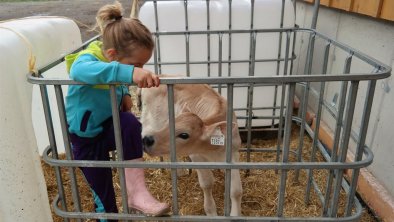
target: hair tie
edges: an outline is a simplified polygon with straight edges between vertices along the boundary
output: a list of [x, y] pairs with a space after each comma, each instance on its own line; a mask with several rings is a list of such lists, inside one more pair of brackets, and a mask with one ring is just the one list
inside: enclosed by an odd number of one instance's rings
[[121, 19], [122, 19], [122, 15], [115, 17], [116, 22], [117, 21]]

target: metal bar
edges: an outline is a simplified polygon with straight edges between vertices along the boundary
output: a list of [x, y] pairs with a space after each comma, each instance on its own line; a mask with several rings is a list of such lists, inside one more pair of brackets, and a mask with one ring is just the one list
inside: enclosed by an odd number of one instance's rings
[[157, 56], [157, 60], [155, 60], [156, 64], [158, 64], [158, 67], [155, 66], [155, 70], [156, 74], [161, 74], [161, 49], [160, 38], [160, 34], [157, 34], [158, 32], [159, 33], [159, 27], [158, 16], [157, 1], [155, 0], [154, 3], [155, 22], [156, 28], [156, 35], [155, 33], [153, 33], [156, 37], [156, 44]]
[[189, 78], [190, 76], [190, 35], [188, 34], [185, 35], [186, 47], [186, 73]]
[[[222, 57], [223, 51], [222, 53], [223, 49], [222, 45], [223, 39], [223, 34], [221, 33], [219, 33], [219, 57], [218, 72], [218, 76], [219, 78], [222, 77]], [[221, 93], [221, 91], [222, 87], [220, 83], [218, 86], [218, 91], [220, 95]]]
[[[43, 107], [43, 108], [46, 124], [49, 141], [49, 145], [52, 149], [52, 158], [59, 159], [58, 156], [57, 145], [56, 143], [54, 130], [51, 111], [48, 95], [47, 86], [43, 85], [39, 85]], [[58, 191], [60, 199], [61, 205], [65, 211], [69, 211], [67, 209], [66, 198], [64, 189], [63, 184], [63, 180], [60, 167], [54, 167], [55, 171], [56, 178]], [[64, 221], [70, 221], [66, 218], [64, 218]]]
[[318, 17], [319, 12], [320, 0], [315, 0], [314, 3], [313, 11], [313, 15], [311, 25], [311, 29], [316, 29]]
[[[376, 81], [369, 81], [369, 82], [366, 95], [366, 101], [364, 104], [363, 114], [362, 119], [359, 136], [360, 140], [358, 141], [354, 162], [361, 161], [367, 133], [367, 131], [370, 117], [372, 104], [376, 85]], [[354, 169], [351, 179], [350, 185], [350, 189], [349, 194], [347, 199], [347, 203], [345, 207], [345, 215], [347, 216], [351, 215], [351, 211], [353, 203], [354, 198], [356, 190], [359, 173], [360, 169]]]
[[[297, 161], [300, 161], [302, 153], [304, 140], [303, 141], [304, 136], [306, 121], [306, 116], [309, 97], [310, 83], [311, 82], [307, 82], [303, 94], [303, 98], [301, 101], [301, 115], [300, 117], [302, 120], [300, 127], [299, 142], [297, 150], [298, 154], [297, 157]], [[314, 49], [315, 41], [315, 35], [311, 35], [309, 39], [308, 49], [307, 54], [307, 58], [305, 66], [305, 74], [310, 75], [312, 71], [312, 65]], [[298, 181], [299, 177], [299, 173], [298, 169], [295, 173], [294, 181]]]
[[[232, 35], [233, 34], [229, 33], [228, 50], [228, 76], [231, 76], [231, 62], [232, 46]], [[229, 8], [229, 29], [231, 32], [232, 28], [232, 0], [228, 0]]]
[[[159, 65], [160, 67], [159, 60], [159, 53], [157, 48], [156, 47], [153, 51], [154, 55], [154, 62], [153, 62], [155, 73], [158, 74], [159, 72]], [[154, 40], [156, 43], [157, 46], [158, 44], [158, 36], [156, 35], [154, 35]]]
[[[282, 44], [282, 32], [279, 33], [278, 54], [278, 60], [276, 68], [276, 75], [279, 76], [281, 60], [280, 62], [279, 58], [281, 58]], [[284, 15], [285, 1], [286, 0], [282, 0], [281, 15], [280, 24], [280, 28], [283, 28]], [[274, 95], [273, 106], [276, 106], [277, 101], [278, 87], [279, 86], [275, 85], [274, 90]], [[274, 118], [271, 123], [271, 128], [274, 128], [275, 120], [274, 122]], [[274, 108], [272, 111], [272, 115], [274, 116], [276, 115], [276, 111]]]
[[[117, 159], [124, 161], [123, 152], [122, 138], [121, 131], [119, 113], [119, 107], [117, 102], [116, 87], [115, 85], [111, 85], [110, 88], [110, 96], [111, 100], [112, 116], [113, 124], [114, 128], [115, 142], [117, 154]], [[123, 211], [127, 213], [128, 211], [128, 199], [126, 185], [124, 168], [118, 168], [117, 170], [119, 174], [119, 179], [121, 191], [122, 201]]]
[[[358, 81], [353, 81], [352, 80], [349, 94], [349, 98], [346, 111], [345, 124], [343, 132], [343, 136], [340, 148], [341, 148], [340, 152], [339, 161], [341, 162], [345, 162], [346, 160], [346, 156], [348, 149], [349, 142], [351, 130], [353, 119], [354, 112], [357, 96], [358, 87], [359, 83]], [[343, 178], [343, 171], [341, 170], [336, 170], [336, 182], [333, 195], [333, 200], [331, 210], [331, 216], [334, 217], [337, 215], [338, 207], [338, 203], [340, 192], [340, 186], [342, 182]]]
[[[281, 104], [279, 114], [279, 123], [277, 140], [276, 153], [276, 157], [275, 161], [278, 162], [279, 162], [280, 157], [281, 153], [281, 145], [283, 141], [282, 140], [283, 122], [284, 105], [286, 90], [286, 89], [285, 85], [282, 84], [282, 85]], [[277, 173], [277, 170], [274, 172]]]
[[[283, 149], [282, 162], [281, 164], [286, 163], [288, 162], [288, 158], [290, 147], [291, 130], [292, 120], [292, 112], [286, 112], [285, 128]], [[283, 216], [283, 212], [285, 195], [285, 191], [287, 175], [287, 170], [281, 170], [280, 181], [280, 185], [278, 197], [278, 201], [277, 214], [278, 218]], [[295, 93], [295, 85], [296, 84], [292, 83], [289, 86], [287, 105], [289, 111], [293, 109], [293, 100]]]
[[[227, 88], [227, 104], [226, 123], [227, 127], [226, 128], [226, 163], [231, 165], [232, 161], [232, 140], [233, 118], [233, 85], [228, 83]], [[225, 217], [230, 215], [231, 205], [230, 193], [231, 189], [231, 169], [226, 169], [225, 174], [225, 188], [224, 209], [224, 213]]]
[[[338, 113], [337, 122], [334, 134], [333, 147], [331, 157], [331, 162], [336, 162], [337, 160], [337, 155], [340, 138], [342, 127], [343, 117], [345, 106], [346, 97], [347, 91], [347, 86], [348, 84], [345, 80], [342, 84], [339, 97], [340, 98], [339, 102]], [[336, 172], [332, 171], [330, 171], [329, 175], [328, 175], [326, 191], [326, 197], [330, 197], [331, 195], [332, 190], [332, 186], [334, 174], [336, 175]], [[350, 66], [352, 59], [351, 55], [346, 58], [344, 69], [344, 73], [349, 73], [350, 71]], [[328, 211], [323, 211], [324, 216], [328, 215]], [[332, 199], [331, 201], [331, 205], [335, 204], [334, 203]]]
[[[279, 84], [284, 83], [284, 84], [305, 82], [338, 81], [361, 81], [376, 80], [391, 76], [390, 75], [390, 72], [386, 72], [379, 75], [351, 74], [343, 75], [325, 75], [321, 74], [311, 75], [291, 75], [274, 77], [270, 76], [265, 77], [255, 76], [244, 78], [246, 77], [235, 77], [235, 76], [223, 78], [217, 77], [209, 77], [204, 78], [200, 77], [181, 77], [161, 78], [161, 84], [230, 84], [238, 85], [243, 84], [255, 83], [274, 84], [272, 85]], [[50, 78], [43, 80], [40, 78], [29, 76], [27, 78], [29, 83], [40, 85], [82, 85], [84, 83], [66, 79]], [[120, 82], [114, 82], [108, 85], [123, 84]]]
[[57, 195], [54, 199], [53, 204], [54, 212], [62, 217], [73, 218], [86, 218], [103, 219], [126, 220], [135, 220], [142, 221], [140, 220], [155, 221], [199, 221], [203, 222], [210, 221], [328, 221], [326, 222], [336, 221], [340, 222], [345, 221], [359, 221], [362, 212], [361, 210], [361, 206], [358, 207], [356, 212], [353, 216], [343, 218], [313, 217], [261, 217], [234, 216], [229, 217], [225, 216], [183, 216], [175, 215], [163, 217], [146, 217], [138, 215], [123, 214], [121, 213], [118, 214], [114, 213], [85, 213], [65, 212], [56, 207], [59, 200]]
[[254, 27], [254, 14], [255, 4], [255, 0], [251, 0], [251, 16], [250, 20], [251, 20], [250, 27], [251, 31]]
[[[296, 55], [295, 53], [296, 37], [296, 32], [293, 32], [293, 38], [292, 49], [291, 53], [292, 51], [292, 58], [293, 58], [294, 57], [295, 59]], [[291, 63], [290, 61], [290, 75], [294, 74], [293, 73], [293, 68], [294, 62], [293, 60], [294, 59], [290, 59]], [[295, 5], [295, 0], [294, 3]]]
[[[167, 85], [168, 97], [168, 108], [169, 122], [170, 144], [170, 154], [171, 164], [177, 163], [176, 153], [175, 134], [175, 120], [174, 99], [174, 85]], [[175, 169], [171, 169], [172, 195], [172, 210], [174, 215], [178, 215], [179, 214], [178, 205], [177, 174], [177, 170]]]
[[[248, 130], [247, 135], [247, 154], [246, 159], [247, 157], [247, 162], [250, 162], [250, 153], [249, 151], [251, 147], [251, 138], [252, 134], [251, 132], [252, 126], [253, 106], [253, 104], [254, 84], [250, 84], [248, 87], [247, 108], [247, 117], [246, 126]], [[254, 76], [255, 64], [256, 41], [256, 33], [252, 33], [251, 35], [250, 44], [250, 55], [249, 72], [249, 76]], [[250, 171], [249, 170], [245, 173], [248, 175]]]
[[[67, 122], [65, 113], [65, 109], [64, 105], [63, 96], [61, 85], [54, 85], [55, 89], [56, 99], [58, 107], [60, 121], [63, 139], [65, 147], [65, 151], [67, 160], [72, 160], [72, 153], [69, 139], [68, 134]], [[68, 170], [69, 172], [71, 189], [73, 201], [75, 211], [80, 212], [81, 212], [81, 208], [78, 187], [74, 168], [69, 166]]]
[[[211, 70], [210, 63], [211, 56], [210, 52], [211, 48], [210, 39], [210, 35], [211, 34], [207, 33], [207, 65], [207, 76], [210, 77]], [[206, 0], [207, 16], [207, 31], [211, 30], [210, 29], [210, 0]]]
[[[190, 75], [190, 40], [190, 34], [185, 33], [187, 34], [185, 34], [186, 54], [186, 73], [189, 78]], [[185, 18], [185, 31], [187, 31], [189, 30], [188, 17], [188, 1], [186, 0], [184, 0], [184, 4]]]
[[285, 52], [284, 67], [283, 76], [286, 76], [288, 71], [289, 54], [290, 42], [290, 32], [286, 32], [286, 45]]
[[186, 0], [184, 0], [184, 4], [185, 18], [185, 31], [188, 31], [189, 30], [188, 23], [188, 6], [187, 8], [188, 4], [188, 1]]
[[[279, 118], [279, 125], [277, 146], [276, 157], [276, 162], [279, 162], [281, 151], [280, 153], [281, 148], [280, 144], [282, 143], [282, 136], [283, 120], [284, 104], [286, 89], [285, 85], [282, 84], [281, 87], [281, 100]], [[290, 33], [288, 32], [286, 32], [286, 45], [285, 54], [284, 71], [283, 75], [285, 76], [287, 75], [288, 61], [289, 50], [290, 38]]]
[[[165, 162], [134, 163], [129, 161], [97, 161], [75, 160], [72, 161], [53, 159], [47, 155], [42, 156], [45, 162], [52, 166], [67, 167], [104, 167], [143, 168], [147, 168], [161, 169], [159, 168], [178, 169], [186, 168], [195, 169], [244, 169], [283, 170], [306, 169], [350, 169], [366, 167], [372, 163], [373, 159], [372, 151], [367, 147], [365, 147], [364, 156], [365, 154], [365, 159], [355, 163], [323, 162], [316, 162], [288, 163], [266, 162], [252, 162], [248, 163], [244, 162], [238, 162], [229, 164], [220, 162], [201, 162], [197, 163], [191, 162], [177, 162], [173, 163]], [[48, 146], [45, 151], [46, 154], [51, 152], [51, 148]], [[319, 147], [323, 148], [322, 144], [319, 144]]]
[[[190, 64], [205, 64], [209, 65], [211, 64], [215, 64], [219, 63], [219, 61], [211, 60], [207, 61], [189, 61]], [[264, 62], [275, 62], [284, 61], [284, 58], [276, 59], [277, 58], [274, 58], [270, 59], [257, 59], [254, 61], [263, 63]], [[185, 59], [185, 61], [169, 62], [161, 62], [157, 64], [164, 65], [184, 65], [186, 61]], [[245, 60], [222, 60], [224, 59], [220, 60], [224, 63], [249, 63], [249, 60], [243, 59]], [[152, 65], [155, 63], [148, 63], [145, 65]], [[291, 60], [295, 60], [296, 58], [297, 57], [292, 57]], [[186, 33], [185, 35], [191, 35], [187, 33]]]
[[[316, 116], [315, 131], [313, 138], [313, 140], [311, 156], [310, 162], [314, 162], [315, 161], [316, 149], [317, 144], [319, 140], [319, 136], [320, 124], [322, 113], [324, 97], [325, 89], [325, 82], [321, 82], [319, 97], [318, 108]], [[307, 184], [305, 194], [305, 201], [308, 205], [309, 204], [310, 192], [310, 188], [313, 177], [313, 170], [309, 170], [307, 177]], [[325, 47], [324, 54], [323, 62], [322, 73], [326, 73], [327, 71], [328, 61], [331, 43], [327, 43]], [[329, 199], [326, 196], [325, 200]]]

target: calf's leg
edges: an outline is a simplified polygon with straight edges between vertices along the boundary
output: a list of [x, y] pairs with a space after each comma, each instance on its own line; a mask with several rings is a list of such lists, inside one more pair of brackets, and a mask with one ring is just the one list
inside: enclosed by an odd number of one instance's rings
[[[215, 202], [212, 193], [214, 182], [214, 177], [212, 171], [208, 169], [196, 169], [198, 176], [200, 187], [202, 188], [204, 196], [204, 208], [206, 215], [211, 216], [215, 216], [217, 215], [217, 211]], [[194, 162], [206, 162], [206, 160], [202, 157], [198, 155], [190, 155], [191, 160]]]
[[240, 216], [241, 214], [241, 208], [242, 190], [242, 186], [240, 178], [240, 174], [238, 169], [234, 169], [232, 170], [231, 171], [231, 189], [230, 193], [231, 203], [231, 209], [230, 216]]

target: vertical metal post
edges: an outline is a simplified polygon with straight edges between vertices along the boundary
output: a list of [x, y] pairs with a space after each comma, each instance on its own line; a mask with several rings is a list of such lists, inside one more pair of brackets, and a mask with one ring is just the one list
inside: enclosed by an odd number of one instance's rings
[[190, 77], [190, 40], [189, 42], [190, 38], [190, 34], [188, 33], [185, 34], [186, 48], [186, 71], [187, 77]]
[[[279, 162], [281, 150], [282, 136], [283, 122], [284, 102], [285, 98], [286, 88], [284, 84], [282, 84], [281, 87], [282, 90], [281, 95], [281, 101], [279, 115], [279, 125], [277, 141], [276, 156], [276, 162]], [[286, 43], [285, 56], [284, 67], [284, 71], [283, 75], [286, 76], [287, 74], [289, 58], [290, 38], [290, 33], [288, 30], [286, 33]], [[287, 110], [287, 112], [291, 112], [291, 110]], [[276, 172], [277, 174], [277, 169]]]
[[[290, 71], [289, 75], [292, 75], [293, 74], [294, 58], [296, 58], [295, 50], [296, 40], [296, 36], [297, 32], [295, 30], [293, 33], [292, 49], [292, 58], [290, 62]], [[298, 25], [294, 26], [297, 28], [298, 28]]]
[[[340, 148], [339, 162], [345, 162], [350, 138], [354, 112], [359, 82], [357, 81], [352, 81], [350, 87], [349, 98], [346, 111], [345, 123], [343, 132], [343, 136]], [[333, 200], [331, 208], [331, 217], [335, 217], [337, 215], [338, 207], [338, 202], [343, 178], [343, 170], [336, 170], [336, 182], [333, 195]]]
[[[54, 85], [55, 89], [56, 99], [58, 107], [59, 115], [61, 126], [62, 134], [65, 147], [65, 151], [67, 160], [72, 160], [72, 153], [69, 139], [68, 134], [67, 122], [65, 112], [65, 108], [63, 99], [63, 95], [61, 85]], [[81, 212], [80, 198], [79, 195], [77, 182], [74, 168], [73, 167], [69, 167], [69, 172], [71, 188], [73, 201], [74, 203], [74, 208], [76, 212]], [[82, 219], [78, 219], [79, 222]]]
[[[345, 111], [345, 107], [347, 88], [348, 82], [344, 81], [342, 85], [339, 97], [340, 97], [338, 114], [337, 119], [337, 123], [334, 136], [334, 142], [331, 159], [332, 162], [339, 161], [340, 163], [340, 158], [338, 158], [338, 152], [340, 145], [341, 131], [343, 124], [344, 118], [343, 118]], [[333, 183], [334, 187], [334, 193], [336, 189], [337, 194], [334, 194], [331, 201], [331, 207], [328, 214], [332, 216], [335, 210], [333, 208], [338, 206], [335, 206], [338, 199], [342, 180], [339, 176], [339, 170], [330, 171], [329, 177], [333, 177], [335, 175], [335, 181], [337, 182]], [[350, 54], [345, 61], [344, 69], [343, 73], [346, 74], [350, 73], [351, 64], [352, 60], [352, 54]], [[333, 178], [329, 179], [331, 181], [333, 181]], [[342, 135], [342, 137], [342, 142], [344, 139]], [[350, 101], [350, 94], [349, 99]]]
[[[246, 125], [247, 129], [247, 162], [250, 162], [250, 154], [252, 131], [253, 103], [253, 93], [254, 85], [252, 82], [248, 87], [247, 108], [247, 116], [248, 116]], [[251, 36], [250, 56], [249, 67], [249, 76], [254, 76], [255, 64], [256, 41], [256, 37], [257, 33], [252, 31]], [[250, 171], [249, 168], [246, 172], [248, 176]]]
[[[295, 83], [289, 83], [289, 87], [287, 104], [287, 108], [285, 124], [284, 140], [283, 149], [282, 162], [284, 163], [288, 162], [290, 147], [291, 132], [292, 118], [293, 100], [295, 93]], [[287, 173], [288, 170], [281, 170], [280, 185], [278, 197], [278, 201], [277, 214], [278, 217], [282, 217], [283, 215], [284, 204], [286, 187]]]
[[[232, 162], [232, 139], [233, 117], [233, 84], [227, 84], [227, 104], [226, 123], [227, 127], [226, 128], [226, 163], [228, 164]], [[225, 172], [225, 206], [224, 204], [225, 210], [225, 216], [229, 216], [230, 215], [231, 203], [230, 195], [231, 187], [231, 173], [232, 169], [226, 169]]]
[[[46, 124], [49, 141], [49, 144], [52, 150], [52, 157], [55, 159], [59, 159], [58, 156], [57, 145], [56, 143], [54, 130], [51, 112], [46, 85], [39, 85], [40, 89], [42, 102], [43, 104], [43, 108]], [[57, 185], [60, 201], [64, 211], [68, 211], [67, 209], [65, 192], [64, 190], [62, 177], [60, 167], [56, 166], [54, 168], [56, 177]], [[62, 219], [66, 222], [70, 220], [67, 218]]]
[[[297, 162], [300, 162], [302, 157], [302, 153], [304, 142], [304, 137], [306, 120], [306, 116], [309, 97], [310, 83], [311, 82], [307, 82], [303, 93], [303, 97], [301, 103], [301, 122], [300, 127], [299, 142], [297, 150]], [[308, 50], [307, 55], [307, 59], [305, 69], [305, 74], [309, 75], [310, 73], [311, 75], [314, 49], [315, 39], [316, 35], [317, 34], [313, 33], [309, 40]], [[299, 175], [299, 170], [296, 170], [295, 173], [294, 181], [298, 181]]]
[[232, 32], [231, 34], [232, 26], [232, 0], [228, 0], [229, 2], [229, 32], [228, 53], [228, 76], [231, 76], [231, 65], [232, 43]]
[[[210, 71], [211, 66], [210, 62], [211, 56], [210, 52], [211, 48], [210, 39], [210, 35], [208, 32], [207, 37], [207, 76], [210, 77], [211, 69]], [[206, 0], [207, 14], [207, 31], [211, 30], [210, 29], [210, 1], [208, 0]]]
[[311, 25], [311, 29], [316, 29], [318, 17], [319, 11], [320, 0], [314, 0], [313, 16], [312, 19]]
[[[359, 139], [357, 146], [354, 162], [358, 162], [362, 159], [368, 127], [371, 111], [376, 84], [376, 80], [371, 80], [368, 84], [368, 88], [367, 90], [363, 112], [362, 120], [360, 128]], [[350, 216], [352, 208], [356, 190], [359, 173], [360, 169], [354, 169], [351, 179], [349, 192], [347, 202], [345, 208], [345, 216]]]
[[[167, 85], [168, 95], [168, 108], [169, 122], [170, 144], [170, 158], [172, 163], [178, 162], [177, 161], [176, 154], [175, 133], [175, 121], [174, 100], [174, 86], [173, 84], [169, 84]], [[172, 193], [172, 200], [173, 202], [172, 207], [173, 213], [174, 215], [178, 215], [178, 192], [177, 187], [178, 189], [177, 182], [177, 169], [171, 169]]]
[[[337, 122], [334, 134], [333, 147], [330, 161], [332, 162], [336, 162], [337, 160], [337, 153], [339, 145], [340, 137], [342, 128], [345, 105], [347, 90], [347, 86], [348, 84], [345, 80], [342, 84], [339, 97], [340, 98], [338, 111]], [[332, 188], [334, 176], [334, 174], [335, 174], [337, 178], [337, 174], [336, 171], [330, 170], [327, 181], [326, 191], [325, 193], [326, 199], [331, 197]], [[350, 72], [350, 68], [352, 59], [351, 55], [346, 58], [343, 74], [347, 74]], [[326, 216], [328, 215], [328, 204], [327, 204], [323, 206], [323, 215]], [[332, 205], [334, 204], [332, 201]], [[327, 199], [326, 202], [328, 201]]]
[[[278, 76], [280, 71], [280, 67], [281, 61], [280, 62], [281, 57], [282, 45], [282, 37], [283, 33], [281, 31], [279, 34], [278, 53], [278, 59], [276, 69], [276, 75]], [[273, 109], [272, 116], [274, 116], [276, 115], [277, 97], [278, 91], [278, 87], [279, 86], [275, 85], [274, 90], [274, 94]], [[281, 15], [280, 24], [280, 28], [283, 28], [284, 15], [285, 5], [285, 0], [282, 0]], [[272, 119], [271, 128], [273, 128], [275, 123], [275, 119], [274, 118]]]
[[[219, 56], [218, 60], [219, 58], [218, 69], [218, 76], [221, 77], [222, 77], [222, 63], [223, 45], [222, 47], [223, 39], [223, 34], [221, 31], [219, 34]], [[221, 93], [221, 84], [218, 84], [218, 91], [220, 95]]]
[[[186, 73], [189, 78], [190, 76], [190, 43], [189, 38], [190, 40], [190, 34], [186, 33], [185, 34], [186, 53]], [[185, 19], [185, 31], [187, 32], [189, 30], [188, 23], [188, 1], [186, 0], [184, 0]]]
[[[319, 137], [320, 124], [324, 99], [325, 86], [325, 82], [321, 82], [318, 104], [318, 108], [316, 116], [315, 130], [313, 140], [312, 148], [311, 157], [310, 161], [313, 162], [315, 161], [316, 150]], [[313, 169], [309, 169], [311, 170], [308, 170], [307, 180], [307, 184], [305, 194], [305, 203], [309, 205], [310, 195], [310, 191], [312, 183], [313, 175]], [[323, 61], [322, 74], [326, 74], [327, 70], [328, 61], [331, 42], [328, 42], [325, 47], [324, 56]], [[326, 198], [325, 201], [327, 200], [330, 198]]]
[[[252, 131], [251, 133], [252, 128], [253, 106], [253, 100], [254, 84], [250, 84], [248, 87], [247, 108], [247, 114], [248, 118], [246, 122], [247, 134], [247, 162], [250, 162], [250, 153], [251, 143]], [[250, 35], [250, 48], [249, 69], [249, 76], [254, 76], [255, 64], [256, 42], [257, 33], [255, 32], [251, 32]], [[251, 10], [250, 25], [250, 29], [252, 30], [254, 26], [254, 0], [251, 0]], [[246, 170], [246, 175], [249, 175], [250, 169]]]
[[[119, 162], [124, 160], [123, 155], [123, 149], [121, 133], [120, 121], [119, 114], [119, 109], [117, 101], [116, 89], [116, 85], [110, 85], [110, 94], [112, 111], [112, 115], [114, 128], [115, 142], [117, 154], [117, 158]], [[122, 203], [123, 209], [124, 212], [128, 213], [128, 201], [126, 185], [125, 180], [125, 175], [124, 168], [118, 168], [120, 186], [121, 188]]]
[[[156, 74], [160, 74], [162, 73], [161, 68], [161, 54], [160, 39], [160, 35], [158, 34], [156, 34], [156, 50], [154, 51], [157, 51], [156, 58], [155, 62], [156, 62], [155, 66], [155, 70]], [[157, 5], [157, 1], [155, 0], [154, 3], [155, 22], [156, 28], [156, 33], [159, 32], [158, 12]]]

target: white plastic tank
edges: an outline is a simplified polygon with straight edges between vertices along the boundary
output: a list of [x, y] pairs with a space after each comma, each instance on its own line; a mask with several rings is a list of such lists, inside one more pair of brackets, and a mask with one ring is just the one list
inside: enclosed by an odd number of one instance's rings
[[[156, 25], [155, 12], [155, 6], [153, 2], [145, 2], [140, 10], [139, 19], [153, 32], [186, 31], [186, 21], [185, 16], [187, 12], [188, 31], [202, 31], [207, 30], [207, 0], [188, 0], [186, 13], [184, 1], [157, 1], [157, 7], [158, 25]], [[252, 8], [251, 0], [210, 0], [209, 5], [209, 30], [229, 30], [231, 25], [231, 30], [250, 30], [252, 22], [251, 16]], [[188, 74], [186, 63], [187, 45], [185, 35], [162, 35], [159, 37], [160, 45], [155, 46], [160, 48], [160, 61], [164, 63], [179, 62], [184, 64], [174, 65], [162, 65], [160, 72], [168, 74]], [[254, 0], [253, 15], [253, 29], [281, 28], [282, 1], [274, 0]], [[209, 39], [210, 49], [208, 54], [208, 38], [206, 34], [189, 36], [189, 62], [207, 62], [210, 55], [210, 61], [219, 61], [219, 34], [211, 34]], [[208, 71], [208, 64], [191, 64], [189, 74], [193, 77], [222, 76], [249, 76], [249, 62], [233, 63], [230, 68], [227, 63], [223, 62], [220, 70], [218, 63], [211, 63]], [[277, 59], [279, 51], [279, 33], [259, 33], [256, 37], [256, 44], [255, 59]], [[231, 35], [231, 60], [243, 60], [249, 61], [251, 52], [250, 48], [251, 38], [249, 33]], [[253, 107], [270, 107], [274, 105], [275, 87], [254, 87]], [[257, 62], [255, 66], [253, 76], [273, 76], [277, 74], [277, 62]], [[283, 27], [291, 28], [295, 27], [295, 16], [293, 3], [289, 0], [284, 0], [284, 8]], [[234, 88], [234, 108], [247, 108], [247, 88]], [[229, 34], [223, 34], [222, 45], [222, 61], [229, 61]], [[272, 109], [254, 111], [255, 116], [272, 116]], [[263, 126], [270, 125], [272, 120], [253, 120], [253, 126]], [[283, 59], [285, 52], [285, 33], [282, 38], [281, 55]], [[281, 87], [278, 87], [278, 94], [275, 105], [280, 106], [281, 94]], [[282, 60], [278, 73], [282, 76], [284, 65]], [[245, 120], [238, 120], [241, 127], [245, 125]], [[238, 115], [246, 116], [246, 111], [239, 111]], [[290, 51], [289, 56], [291, 55], [292, 41], [290, 39]], [[231, 22], [229, 17], [230, 13], [230, 1], [231, 3]], [[225, 88], [221, 94], [226, 96]], [[153, 65], [146, 67], [153, 70]], [[152, 56], [150, 63], [154, 61]], [[278, 109], [275, 114], [278, 115]]]
[[[29, 47], [31, 46], [32, 53], [36, 58], [36, 68], [41, 67], [49, 62], [57, 59], [77, 46], [81, 44], [81, 36], [78, 26], [71, 20], [63, 18], [42, 18], [32, 17], [15, 20], [0, 23], [0, 71], [2, 80], [0, 82], [0, 148], [1, 152], [0, 159], [0, 221], [11, 221], [15, 222], [24, 221], [52, 221], [45, 181], [41, 167], [39, 146], [48, 145], [48, 138], [45, 123], [43, 119], [42, 106], [38, 96], [32, 95], [38, 93], [37, 89], [33, 91], [33, 85], [27, 82], [26, 75], [29, 71], [28, 62], [30, 55]], [[33, 121], [36, 126], [33, 128]]]

